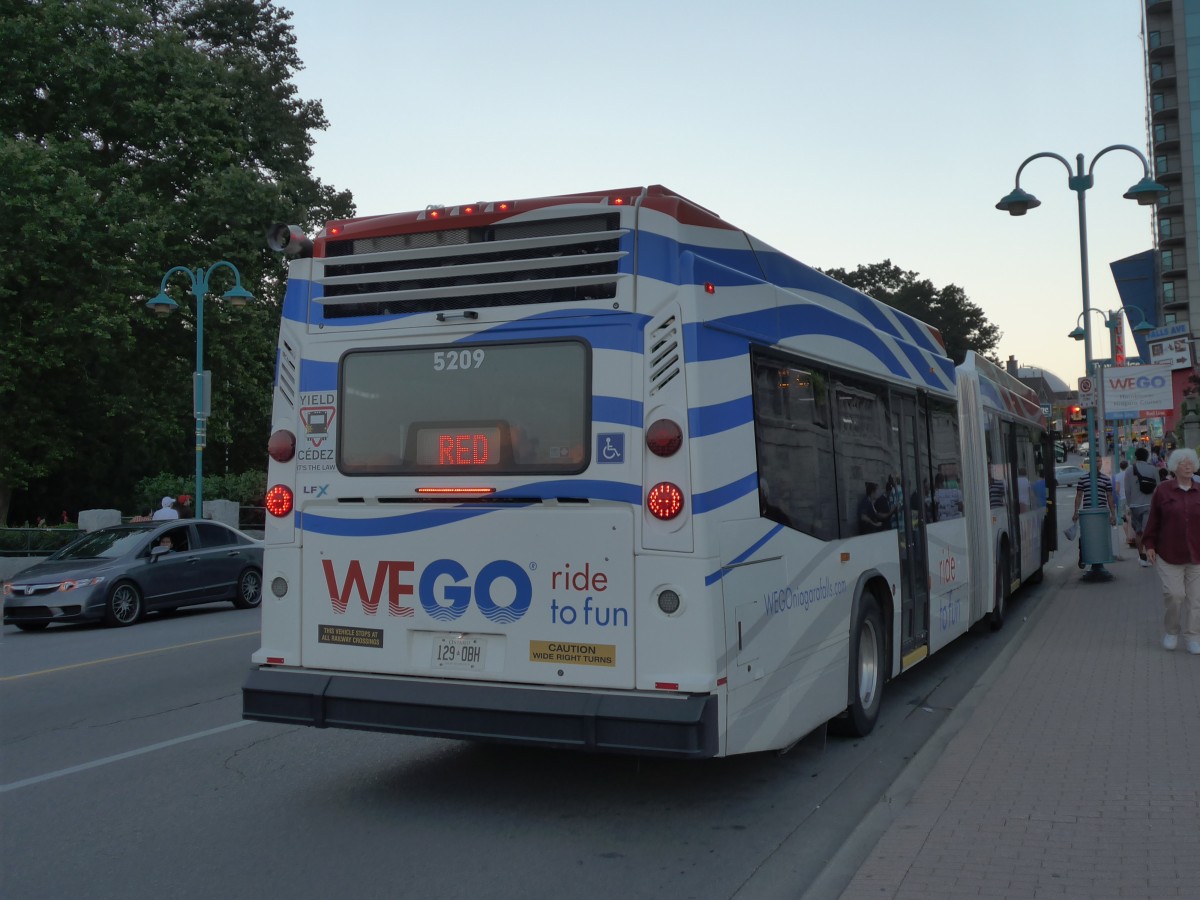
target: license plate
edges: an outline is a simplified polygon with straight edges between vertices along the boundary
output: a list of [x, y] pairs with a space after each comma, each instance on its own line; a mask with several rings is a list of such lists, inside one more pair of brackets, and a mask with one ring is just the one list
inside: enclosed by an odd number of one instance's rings
[[483, 670], [485, 661], [486, 639], [481, 637], [456, 634], [439, 636], [434, 639], [432, 665], [437, 668], [468, 670]]

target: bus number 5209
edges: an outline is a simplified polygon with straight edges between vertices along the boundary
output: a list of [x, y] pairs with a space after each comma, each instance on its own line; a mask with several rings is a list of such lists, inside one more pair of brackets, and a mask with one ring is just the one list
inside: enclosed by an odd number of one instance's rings
[[450, 371], [474, 369], [482, 367], [486, 354], [482, 348], [445, 351], [435, 351], [433, 355], [433, 367], [435, 371]]

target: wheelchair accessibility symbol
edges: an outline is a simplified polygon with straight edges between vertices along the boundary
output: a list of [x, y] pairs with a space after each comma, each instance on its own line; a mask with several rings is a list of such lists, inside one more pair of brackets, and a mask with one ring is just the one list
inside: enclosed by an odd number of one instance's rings
[[624, 433], [606, 433], [597, 435], [597, 439], [595, 459], [597, 463], [622, 463], [624, 459]]

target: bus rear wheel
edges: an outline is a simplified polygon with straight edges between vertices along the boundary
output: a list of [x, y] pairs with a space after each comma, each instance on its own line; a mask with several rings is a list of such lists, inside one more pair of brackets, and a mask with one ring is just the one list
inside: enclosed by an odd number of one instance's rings
[[873, 730], [880, 712], [885, 668], [884, 661], [885, 635], [883, 618], [877, 599], [868, 591], [862, 596], [851, 632], [850, 655], [851, 701], [847, 710], [846, 729], [853, 736], [864, 737]]
[[1006, 609], [1010, 593], [1010, 561], [1007, 548], [1000, 550], [1000, 558], [997, 565], [996, 599], [994, 607], [987, 618], [991, 630], [998, 631], [1004, 624]]

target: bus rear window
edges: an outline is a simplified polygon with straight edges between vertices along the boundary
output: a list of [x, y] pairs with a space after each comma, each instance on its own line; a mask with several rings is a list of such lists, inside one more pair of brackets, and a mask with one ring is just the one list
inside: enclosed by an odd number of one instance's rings
[[465, 345], [347, 352], [341, 363], [337, 466], [345, 474], [399, 475], [440, 473], [465, 475], [545, 473], [566, 474], [581, 471], [587, 467], [590, 414], [590, 352], [582, 341], [558, 341]]

